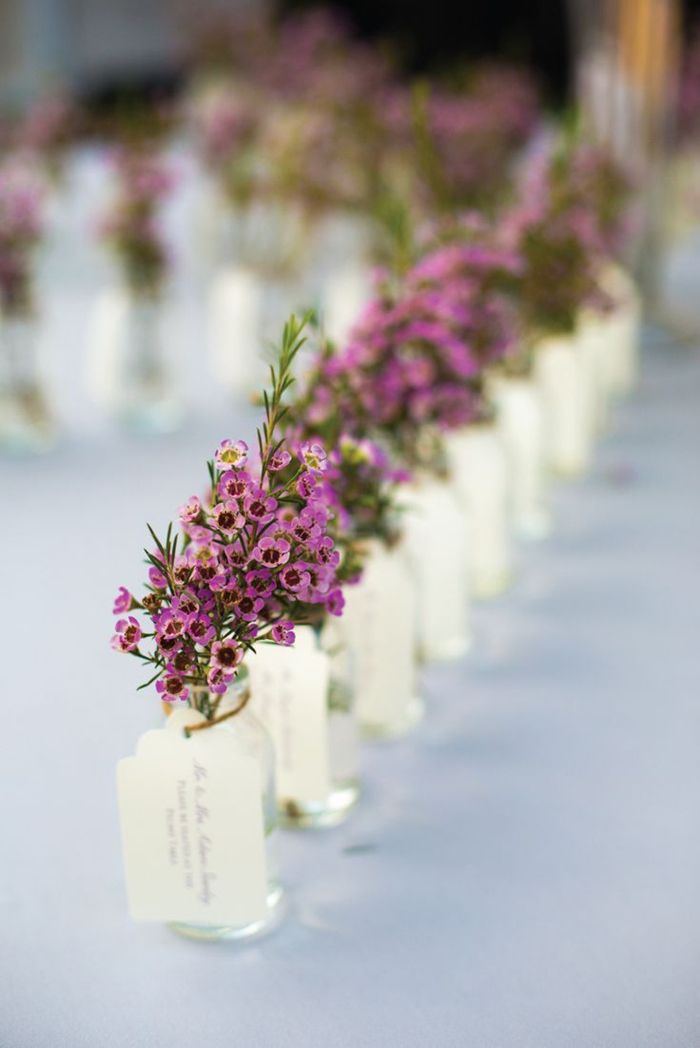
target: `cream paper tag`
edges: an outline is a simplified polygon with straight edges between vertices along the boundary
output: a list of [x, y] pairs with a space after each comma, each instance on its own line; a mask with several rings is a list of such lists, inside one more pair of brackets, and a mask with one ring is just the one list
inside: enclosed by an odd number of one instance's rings
[[234, 737], [223, 731], [207, 730], [184, 737], [183, 728], [204, 719], [197, 711], [185, 709], [173, 711], [165, 728], [147, 732], [138, 740], [136, 755], [122, 759], [117, 766], [118, 797], [129, 910], [134, 919], [209, 925], [244, 924], [264, 918], [266, 911], [266, 871], [260, 771], [256, 758], [242, 753]]
[[252, 709], [270, 733], [276, 750], [276, 788], [279, 801], [312, 802], [326, 797], [330, 791], [329, 740], [327, 701], [330, 672], [330, 657], [318, 648], [313, 630], [309, 627], [296, 627], [296, 643], [292, 647], [270, 644], [259, 644], [254, 655], [247, 656], [246, 663], [249, 668]]

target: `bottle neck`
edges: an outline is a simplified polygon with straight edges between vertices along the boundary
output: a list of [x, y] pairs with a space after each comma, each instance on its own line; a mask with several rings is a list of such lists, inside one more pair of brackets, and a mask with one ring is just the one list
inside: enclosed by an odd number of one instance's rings
[[250, 687], [248, 671], [246, 667], [240, 667], [237, 676], [222, 695], [216, 694], [205, 686], [193, 685], [190, 691], [190, 705], [201, 713], [209, 720], [216, 720], [224, 714], [234, 715], [233, 711], [239, 712], [245, 708], [250, 697]]

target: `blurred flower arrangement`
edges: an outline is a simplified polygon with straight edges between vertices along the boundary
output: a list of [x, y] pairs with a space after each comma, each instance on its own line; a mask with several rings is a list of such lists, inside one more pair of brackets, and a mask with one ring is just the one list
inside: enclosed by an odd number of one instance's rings
[[326, 343], [315, 357], [307, 384], [296, 400], [289, 405], [289, 439], [297, 443], [304, 442], [329, 448], [322, 484], [330, 512], [329, 526], [341, 555], [338, 573], [342, 581], [357, 581], [363, 570], [369, 539], [378, 539], [387, 544], [394, 543], [398, 533], [396, 489], [404, 474], [392, 467], [388, 455], [378, 443], [366, 436], [356, 436], [351, 430], [344, 428], [342, 390], [336, 384], [326, 385], [317, 379], [333, 356], [333, 348]]
[[[327, 454], [319, 444], [306, 442], [292, 448], [279, 433], [285, 410], [283, 398], [292, 381], [290, 369], [302, 342], [302, 325], [292, 318], [285, 327], [278, 367], [273, 369], [271, 393], [265, 395], [265, 421], [258, 432], [259, 464], [251, 469], [248, 449], [244, 441], [223, 440], [209, 466], [210, 486], [203, 501], [194, 495], [180, 508], [180, 535], [174, 534], [171, 524], [163, 541], [151, 530], [156, 549], [147, 552], [149, 569], [145, 595], [138, 600], [122, 587], [113, 610], [119, 616], [112, 645], [117, 650], [133, 654], [153, 668], [157, 691], [165, 701], [187, 700], [194, 685], [217, 697], [226, 692], [247, 652], [264, 640], [283, 645], [294, 644], [294, 624], [307, 621], [309, 610], [320, 605], [333, 615], [343, 611], [337, 572], [340, 555], [328, 531], [330, 512], [323, 476], [327, 467]], [[218, 699], [212, 698], [203, 711], [211, 725], [232, 713], [216, 716]], [[132, 612], [139, 611], [147, 617], [145, 630]], [[151, 651], [143, 650], [143, 641], [150, 641]]]
[[518, 202], [504, 217], [502, 226], [504, 242], [520, 256], [522, 262], [519, 289], [520, 308], [524, 328], [529, 337], [573, 333], [581, 307], [605, 308], [609, 301], [599, 284], [600, 263], [605, 254], [606, 239], [614, 235], [613, 227], [617, 219], [617, 206], [605, 232], [600, 224], [609, 203], [606, 191], [594, 202], [589, 191], [588, 170], [585, 178], [579, 177], [575, 156], [569, 149], [559, 149], [551, 155], [538, 156], [528, 169]]
[[33, 261], [44, 231], [43, 212], [43, 197], [40, 180], [33, 168], [18, 162], [6, 161], [0, 169], [0, 312], [5, 316], [26, 316], [33, 311]]
[[0, 168], [0, 444], [16, 451], [42, 451], [51, 445], [53, 430], [52, 416], [43, 393], [38, 366], [38, 312], [34, 288], [34, 273], [36, 256], [44, 235], [44, 195], [42, 181], [35, 167], [28, 165], [25, 158], [11, 157]]
[[635, 211], [635, 182], [631, 174], [613, 156], [609, 150], [583, 142], [573, 150], [571, 158], [571, 177], [576, 182], [579, 192], [592, 209], [597, 228], [599, 252], [604, 259], [623, 259], [628, 252], [638, 228], [639, 219]]
[[400, 85], [395, 86], [381, 112], [389, 154], [394, 156], [392, 167], [400, 163], [412, 184], [412, 191], [420, 207], [429, 214], [451, 213], [470, 207], [493, 208], [507, 191], [513, 158], [532, 133], [539, 115], [535, 85], [530, 75], [515, 68], [490, 65], [475, 69], [467, 79], [451, 83], [420, 84], [412, 91]]
[[347, 344], [336, 354], [327, 352], [318, 358], [308, 386], [307, 415], [318, 426], [340, 425], [346, 432], [379, 438], [400, 465], [413, 469], [423, 466], [439, 468], [441, 456], [441, 434], [478, 418], [485, 410], [481, 376], [485, 368], [512, 350], [516, 335], [516, 318], [508, 293], [520, 265], [513, 253], [490, 242], [485, 227], [471, 224], [470, 238], [437, 246], [412, 267], [400, 282], [384, 277], [377, 295], [360, 316]]
[[126, 287], [136, 296], [154, 299], [161, 292], [168, 268], [168, 252], [158, 225], [159, 212], [163, 202], [173, 190], [174, 180], [166, 165], [158, 155], [138, 146], [124, 146], [115, 153], [113, 167], [116, 180], [116, 194], [101, 224], [101, 234], [119, 262]]
[[[274, 274], [298, 271], [308, 257], [314, 232], [323, 216], [340, 211], [364, 215], [375, 190], [380, 130], [374, 115], [375, 100], [389, 75], [390, 66], [381, 53], [354, 40], [344, 23], [328, 11], [320, 10], [289, 17], [278, 23], [263, 19], [237, 21], [220, 31], [215, 60], [204, 60], [185, 106], [188, 124], [204, 163], [237, 225], [234, 231], [235, 251], [247, 261]], [[254, 204], [265, 209], [267, 227], [274, 225], [274, 237], [260, 237], [259, 223], [244, 224]]]
[[307, 220], [338, 210], [374, 217], [380, 239], [383, 227], [391, 218], [388, 197], [399, 197], [411, 211], [429, 217], [469, 206], [494, 206], [508, 187], [512, 159], [531, 134], [539, 114], [534, 82], [523, 70], [487, 65], [451, 82], [412, 86], [401, 81], [388, 49], [356, 41], [349, 26], [333, 12], [319, 8], [275, 21], [250, 19], [217, 26], [200, 54], [188, 108], [190, 126], [207, 167], [233, 207], [247, 207], [253, 200], [282, 201], [299, 206]]
[[74, 140], [79, 126], [78, 108], [67, 94], [59, 92], [39, 98], [28, 110], [15, 131], [15, 144], [17, 149], [22, 152], [26, 151], [43, 165], [50, 179], [55, 183], [60, 182], [68, 149]]

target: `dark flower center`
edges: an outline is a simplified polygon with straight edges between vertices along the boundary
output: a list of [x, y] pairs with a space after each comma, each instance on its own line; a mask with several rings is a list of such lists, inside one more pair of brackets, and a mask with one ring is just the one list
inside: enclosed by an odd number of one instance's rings
[[223, 665], [229, 667], [234, 666], [236, 659], [236, 653], [234, 649], [229, 647], [227, 647], [220, 650], [217, 657], [219, 662]]
[[232, 530], [235, 526], [236, 518], [234, 513], [228, 510], [219, 513], [218, 521], [220, 528], [224, 530]]

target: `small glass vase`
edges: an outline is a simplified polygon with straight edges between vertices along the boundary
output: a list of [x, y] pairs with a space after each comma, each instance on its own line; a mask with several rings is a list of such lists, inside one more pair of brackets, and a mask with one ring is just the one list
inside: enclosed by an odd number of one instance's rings
[[476, 422], [447, 434], [446, 443], [447, 456], [456, 489], [469, 521], [469, 575], [472, 596], [481, 599], [487, 599], [501, 594], [510, 584], [512, 577], [512, 550], [510, 533], [508, 464], [502, 438], [493, 421]]
[[418, 654], [423, 661], [448, 661], [459, 658], [471, 648], [468, 518], [450, 481], [446, 478], [426, 472], [417, 472], [412, 482], [403, 486], [398, 497], [408, 560], [416, 585]]
[[38, 327], [36, 318], [31, 315], [6, 314], [0, 317], [0, 446], [12, 452], [40, 452], [48, 449], [53, 441], [53, 421], [40, 385], [38, 373]]
[[113, 404], [116, 415], [127, 427], [137, 431], [151, 433], [169, 433], [176, 429], [181, 419], [181, 408], [176, 396], [166, 354], [163, 330], [163, 304], [160, 297], [136, 294], [126, 291], [115, 332], [115, 388], [113, 392]]
[[562, 477], [575, 477], [584, 473], [591, 463], [593, 428], [589, 415], [590, 399], [586, 392], [587, 371], [574, 334], [548, 337], [538, 343], [534, 351], [534, 376], [542, 396], [545, 457], [549, 470]]
[[610, 339], [605, 360], [605, 383], [608, 394], [614, 398], [630, 393], [637, 381], [639, 369], [639, 350], [642, 313], [642, 305], [639, 291], [629, 273], [619, 265], [608, 264], [601, 275], [601, 285], [614, 301], [609, 320]]
[[399, 542], [389, 546], [377, 539], [368, 543], [364, 571], [358, 583], [345, 588], [345, 611], [337, 624], [349, 650], [356, 697], [356, 715], [363, 737], [370, 739], [386, 739], [408, 734], [420, 721], [424, 713], [424, 703], [418, 692], [417, 657], [417, 609], [416, 588], [403, 545]]
[[245, 209], [229, 209], [222, 223], [219, 263], [209, 285], [207, 329], [208, 350], [217, 378], [229, 388], [234, 397], [247, 399], [264, 385], [272, 360], [265, 348], [275, 345], [284, 324], [292, 312], [298, 311], [307, 296], [302, 285], [300, 260], [296, 241], [299, 236], [293, 214], [283, 221], [278, 209], [254, 203]]
[[[240, 746], [241, 752], [256, 759], [260, 768], [261, 800], [264, 824], [267, 883], [267, 915], [262, 919], [242, 925], [215, 925], [172, 922], [169, 926], [179, 934], [189, 938], [208, 940], [248, 940], [267, 934], [281, 922], [285, 907], [285, 895], [279, 880], [277, 847], [278, 841], [278, 823], [275, 784], [275, 758], [273, 744], [266, 730], [247, 705], [249, 686], [247, 672], [243, 666], [234, 682], [218, 705], [217, 716], [237, 707], [239, 712], [205, 731], [226, 732]], [[193, 687], [190, 704], [201, 712], [206, 712], [216, 698], [205, 688]]]
[[[360, 795], [360, 784], [358, 770], [358, 731], [355, 713], [355, 693], [352, 683], [353, 672], [351, 658], [334, 623], [327, 623], [320, 631], [315, 631], [317, 645], [327, 654], [330, 663], [327, 693], [329, 788], [327, 795], [314, 799], [280, 798], [278, 804], [281, 823], [288, 828], [309, 829], [333, 827], [343, 822], [357, 803]], [[297, 637], [300, 631], [311, 627], [297, 627]]]
[[497, 423], [508, 456], [510, 469], [510, 508], [515, 531], [520, 538], [535, 541], [545, 537], [551, 532], [551, 516], [548, 503], [548, 480], [544, 452], [543, 411], [538, 388], [531, 376], [498, 374], [492, 377], [489, 386], [490, 395], [496, 409]]

